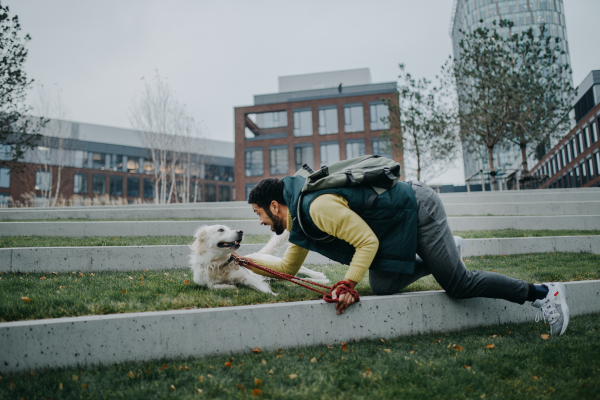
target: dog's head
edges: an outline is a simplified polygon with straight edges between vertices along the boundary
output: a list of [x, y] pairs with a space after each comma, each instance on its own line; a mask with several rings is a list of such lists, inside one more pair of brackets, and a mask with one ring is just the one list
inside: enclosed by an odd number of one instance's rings
[[243, 239], [243, 231], [235, 231], [223, 225], [200, 226], [194, 233], [195, 240], [191, 246], [194, 253], [199, 254], [210, 252], [216, 256], [214, 257], [224, 256], [240, 248], [241, 242]]

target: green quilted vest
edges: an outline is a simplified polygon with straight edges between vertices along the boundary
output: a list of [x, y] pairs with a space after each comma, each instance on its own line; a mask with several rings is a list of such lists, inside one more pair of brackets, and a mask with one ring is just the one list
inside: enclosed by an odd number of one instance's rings
[[[374, 232], [379, 241], [379, 248], [369, 269], [410, 274], [414, 272], [417, 236], [417, 207], [413, 189], [407, 184], [399, 181], [395, 186], [378, 196], [369, 208], [363, 211], [363, 207], [374, 191], [371, 187], [360, 186], [326, 189], [303, 194], [300, 213], [303, 227], [311, 237], [322, 237], [327, 235], [318, 229], [310, 217], [309, 210], [312, 201], [320, 195], [329, 193], [339, 195], [347, 200], [350, 209], [358, 213]], [[355, 252], [355, 248], [347, 242], [337, 238], [333, 238], [329, 241], [315, 241], [307, 237], [300, 228], [297, 219], [298, 199], [306, 178], [299, 176], [289, 176], [284, 178], [284, 197], [293, 220], [289, 241], [303, 248], [314, 251], [348, 266]]]

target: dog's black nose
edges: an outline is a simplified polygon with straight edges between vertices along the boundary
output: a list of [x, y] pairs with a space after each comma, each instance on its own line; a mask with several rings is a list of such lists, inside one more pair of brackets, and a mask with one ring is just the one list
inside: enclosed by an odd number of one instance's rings
[[238, 230], [237, 233], [239, 234], [243, 234], [243, 231], [242, 230]]

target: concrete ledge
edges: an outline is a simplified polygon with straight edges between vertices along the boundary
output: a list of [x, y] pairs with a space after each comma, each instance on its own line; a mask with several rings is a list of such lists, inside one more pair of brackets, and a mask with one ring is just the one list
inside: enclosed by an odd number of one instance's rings
[[[0, 272], [65, 272], [76, 271], [89, 272], [107, 270], [118, 270], [122, 271], [147, 269], [151, 270], [173, 268], [185, 268], [188, 264], [189, 247], [184, 245], [164, 245], [160, 246], [103, 246], [81, 247], [14, 248], [0, 249]], [[559, 252], [590, 253], [600, 253], [600, 235], [596, 236], [567, 236], [524, 238], [508, 238], [466, 239], [464, 257], [487, 255], [504, 255]], [[315, 252], [309, 252], [305, 264], [335, 264], [337, 263]], [[265, 244], [250, 244], [241, 246], [239, 253], [245, 255], [259, 251]]]
[[[432, 332], [444, 332], [486, 325], [533, 321], [536, 310], [527, 304], [519, 305], [505, 301], [481, 298], [464, 300], [451, 299], [442, 291], [400, 294], [392, 296], [367, 296], [341, 316], [336, 315], [333, 305], [320, 301], [310, 301], [249, 306], [108, 315], [0, 323], [0, 373], [80, 365], [84, 366], [156, 359], [164, 357], [174, 358], [193, 357], [246, 352], [255, 347], [267, 350], [290, 347], [340, 343], [351, 339], [386, 338]], [[600, 280], [565, 283], [571, 316], [600, 312]]]
[[[198, 226], [206, 225], [221, 224], [237, 229], [241, 229], [247, 234], [272, 234], [269, 228], [258, 224], [258, 220], [208, 220], [206, 221], [101, 221], [67, 222], [0, 222], [0, 236], [65, 236], [69, 237], [104, 236], [190, 236]], [[575, 215], [573, 216], [518, 216], [448, 217], [450, 228], [454, 231], [516, 229], [549, 230], [571, 229], [584, 230], [600, 230], [600, 215]]]
[[[208, 205], [204, 202], [202, 207], [197, 205], [175, 206], [164, 205], [160, 207], [115, 206], [100, 208], [57, 208], [35, 209], [12, 209], [0, 211], [0, 220], [62, 220], [77, 219], [100, 220], [146, 220], [159, 218], [164, 219], [257, 219], [251, 208], [247, 204], [241, 205], [232, 202], [229, 207]], [[535, 202], [484, 202], [467, 199], [459, 203], [452, 202], [445, 205], [446, 214], [450, 216], [471, 215], [476, 216], [481, 215], [485, 216], [490, 215], [500, 216], [505, 215], [594, 215], [599, 213], [600, 207], [600, 193], [594, 201], [565, 201], [550, 202], [539, 199]]]

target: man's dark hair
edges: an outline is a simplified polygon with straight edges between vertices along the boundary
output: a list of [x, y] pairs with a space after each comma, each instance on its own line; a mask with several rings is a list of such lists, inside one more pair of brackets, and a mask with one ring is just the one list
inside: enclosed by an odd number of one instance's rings
[[261, 181], [250, 191], [248, 199], [248, 204], [254, 204], [268, 211], [272, 201], [274, 200], [283, 205], [287, 205], [283, 196], [284, 184], [281, 179], [273, 178], [268, 178]]

